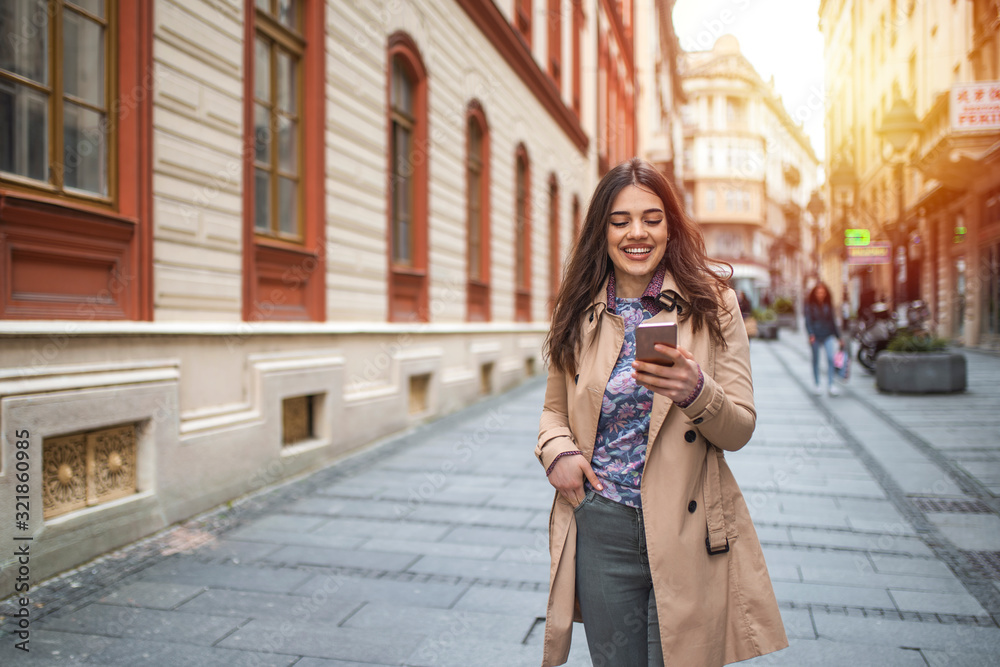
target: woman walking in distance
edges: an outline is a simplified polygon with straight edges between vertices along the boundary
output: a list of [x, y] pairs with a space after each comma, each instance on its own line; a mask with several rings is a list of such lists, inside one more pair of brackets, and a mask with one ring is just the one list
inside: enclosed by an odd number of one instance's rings
[[819, 369], [819, 354], [824, 349], [826, 353], [828, 376], [827, 388], [830, 395], [834, 396], [840, 393], [834, 381], [835, 369], [834, 358], [839, 346], [839, 331], [836, 323], [835, 312], [828, 287], [822, 282], [818, 282], [808, 294], [804, 311], [805, 323], [811, 348], [814, 383], [814, 393], [822, 394]]
[[[573, 620], [582, 621], [594, 666], [713, 667], [758, 656], [788, 645], [761, 549], [745, 503], [722, 452], [739, 450], [751, 438], [755, 421], [748, 341], [735, 294], [711, 267], [699, 228], [685, 216], [671, 185], [650, 164], [634, 158], [607, 172], [595, 191], [556, 302], [546, 346], [549, 374], [536, 453], [556, 493], [550, 520], [551, 575], [542, 667], [564, 664], [568, 657]], [[635, 361], [635, 326], [645, 320], [677, 323], [678, 347], [655, 346], [675, 363], [673, 367]]]

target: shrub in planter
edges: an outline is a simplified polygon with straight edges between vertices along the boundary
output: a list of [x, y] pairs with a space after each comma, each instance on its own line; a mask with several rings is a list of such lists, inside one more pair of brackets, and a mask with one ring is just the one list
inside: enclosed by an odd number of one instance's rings
[[946, 351], [947, 341], [941, 338], [912, 332], [902, 328], [889, 343], [887, 349], [876, 356], [876, 384], [880, 391], [907, 393], [944, 393], [964, 391], [967, 385], [967, 364], [963, 354]]
[[794, 303], [789, 297], [780, 297], [774, 301], [773, 308], [774, 312], [779, 315], [795, 314], [795, 308]]
[[756, 321], [757, 327], [757, 337], [763, 339], [777, 339], [778, 335], [778, 325], [777, 316], [773, 310], [757, 308], [753, 310], [753, 317]]

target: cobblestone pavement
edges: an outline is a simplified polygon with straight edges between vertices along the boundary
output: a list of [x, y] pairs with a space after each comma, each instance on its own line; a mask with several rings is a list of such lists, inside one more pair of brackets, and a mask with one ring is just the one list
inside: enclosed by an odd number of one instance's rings
[[[14, 648], [11, 600], [1, 604], [0, 664], [209, 665], [294, 665], [300, 667], [539, 665], [549, 562], [545, 536], [552, 493], [532, 453], [543, 392], [541, 379], [384, 442], [333, 466], [185, 523], [34, 588], [29, 655]], [[791, 642], [790, 649], [745, 664], [995, 667], [1000, 652], [1000, 398], [1000, 357], [969, 351], [969, 392], [960, 395], [908, 397], [878, 394], [871, 376], [857, 372], [839, 397], [813, 395], [804, 335], [782, 330], [781, 341], [752, 343], [758, 426], [750, 445], [728, 457], [754, 516]], [[590, 665], [581, 625], [576, 628], [570, 666]]]

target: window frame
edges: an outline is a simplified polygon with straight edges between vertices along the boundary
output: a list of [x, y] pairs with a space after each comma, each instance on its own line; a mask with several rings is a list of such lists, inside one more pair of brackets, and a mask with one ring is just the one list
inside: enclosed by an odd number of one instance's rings
[[[324, 321], [326, 316], [325, 179], [325, 4], [322, 0], [300, 0], [299, 18], [304, 51], [300, 65], [299, 114], [301, 149], [297, 157], [299, 161], [301, 241], [258, 233], [255, 226], [255, 50], [258, 17], [255, 0], [244, 0], [245, 20], [244, 30], [243, 167], [243, 292], [242, 315], [244, 321]], [[313, 142], [306, 137], [317, 137]]]
[[[106, 1], [106, 47], [113, 56], [106, 63], [108, 185], [108, 196], [94, 196], [78, 190], [63, 194], [50, 187], [38, 187], [39, 181], [11, 175], [0, 178], [0, 319], [125, 320], [151, 320], [153, 316], [152, 201], [152, 167], [153, 11], [149, 3]], [[47, 4], [49, 15], [60, 21], [63, 2]], [[51, 67], [62, 68], [51, 47], [48, 51]]]
[[[65, 202], [69, 205], [85, 204], [113, 211], [118, 207], [118, 120], [114, 112], [118, 96], [118, 81], [120, 68], [118, 23], [119, 3], [115, 0], [105, 0], [105, 19], [96, 17], [74, 3], [70, 4], [65, 0], [46, 0], [48, 9], [48, 74], [51, 84], [46, 88], [29, 79], [12, 73], [0, 75], [0, 79], [27, 86], [35, 91], [44, 90], [48, 98], [47, 146], [48, 180], [42, 181], [8, 172], [0, 172], [0, 185], [3, 189]], [[104, 57], [105, 61], [104, 111], [106, 134], [105, 152], [106, 160], [107, 196], [76, 189], [66, 191], [64, 164], [65, 139], [64, 108], [67, 97], [64, 84], [63, 60], [64, 56], [64, 10], [71, 11], [101, 23], [104, 27], [105, 45]], [[83, 104], [88, 109], [93, 105]]]
[[[305, 98], [304, 83], [306, 40], [302, 26], [297, 28], [298, 34], [269, 14], [263, 13], [254, 5], [255, 34], [253, 46], [261, 35], [272, 42], [268, 50], [269, 85], [270, 98], [267, 102], [269, 109], [269, 172], [271, 176], [270, 197], [271, 228], [265, 231], [253, 226], [256, 236], [304, 245], [305, 239], [304, 163], [305, 131], [303, 116]], [[298, 60], [295, 70], [294, 90], [296, 111], [295, 120], [297, 127], [295, 140], [296, 184], [296, 216], [294, 233], [282, 232], [280, 218], [280, 180], [282, 176], [280, 165], [279, 143], [276, 119], [282, 114], [277, 110], [278, 80], [277, 53], [282, 50], [292, 53]], [[254, 90], [251, 102], [255, 109], [258, 102]], [[302, 11], [298, 18], [300, 25], [304, 23], [306, 17]], [[302, 8], [306, 5], [306, 0], [300, 0]], [[255, 170], [258, 163], [254, 160]]]
[[531, 250], [532, 230], [531, 168], [530, 157], [525, 146], [522, 142], [515, 150], [514, 179], [514, 256], [515, 322], [531, 322], [532, 278], [532, 261]]
[[[475, 99], [468, 104], [466, 116], [466, 227], [470, 240], [467, 244], [467, 321], [491, 321], [490, 287], [491, 283], [490, 249], [491, 245], [490, 226], [491, 213], [490, 198], [491, 182], [490, 175], [490, 133], [487, 118], [480, 102]], [[471, 206], [472, 145], [471, 136], [471, 129], [474, 125], [478, 128], [480, 135], [479, 205], [478, 220], [474, 218]], [[471, 269], [474, 250], [471, 241], [473, 225], [477, 227], [479, 243], [478, 256], [479, 274], [474, 276]]]
[[[411, 36], [403, 31], [397, 31], [390, 36], [387, 43], [385, 71], [386, 155], [386, 256], [388, 275], [388, 322], [429, 322], [428, 267], [428, 209], [429, 117], [428, 113], [429, 77], [419, 48]], [[393, 64], [396, 57], [400, 59], [414, 81], [413, 98], [413, 116], [415, 125], [412, 143], [412, 199], [410, 203], [411, 216], [412, 261], [411, 265], [400, 265], [394, 258], [394, 180], [393, 149], [394, 144], [392, 99], [393, 75]]]
[[560, 92], [562, 91], [562, 23], [561, 0], [547, 0], [547, 49], [546, 70]]
[[560, 190], [557, 176], [553, 171], [548, 178], [549, 230], [549, 290], [548, 313], [551, 316], [560, 286], [561, 271]]

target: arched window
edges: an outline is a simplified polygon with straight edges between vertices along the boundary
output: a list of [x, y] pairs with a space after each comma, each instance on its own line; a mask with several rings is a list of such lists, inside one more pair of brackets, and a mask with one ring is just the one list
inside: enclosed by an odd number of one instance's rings
[[530, 163], [526, 148], [521, 143], [516, 150], [515, 163], [515, 305], [515, 321], [531, 321], [531, 202], [530, 179]]
[[245, 152], [244, 224], [245, 228], [243, 316], [245, 320], [325, 320], [325, 273], [324, 136], [323, 91], [325, 55], [323, 25], [325, 3], [321, 0], [247, 0], [246, 61], [247, 65], [245, 115], [247, 142], [254, 150]]
[[562, 90], [562, 17], [561, 0], [547, 0], [548, 5], [547, 10], [547, 70], [556, 85], [557, 89]]
[[427, 127], [427, 75], [417, 46], [406, 33], [396, 33], [389, 38], [388, 63], [388, 163], [389, 313], [389, 321], [428, 321], [427, 265], [427, 166], [428, 158]]
[[561, 267], [559, 199], [559, 187], [556, 175], [554, 173], [550, 175], [548, 187], [549, 223], [549, 294], [548, 311], [550, 316], [558, 293], [560, 281]]
[[479, 102], [474, 100], [469, 105], [467, 115], [466, 197], [467, 201], [467, 320], [472, 321], [490, 321], [490, 156], [489, 130], [484, 111]]

